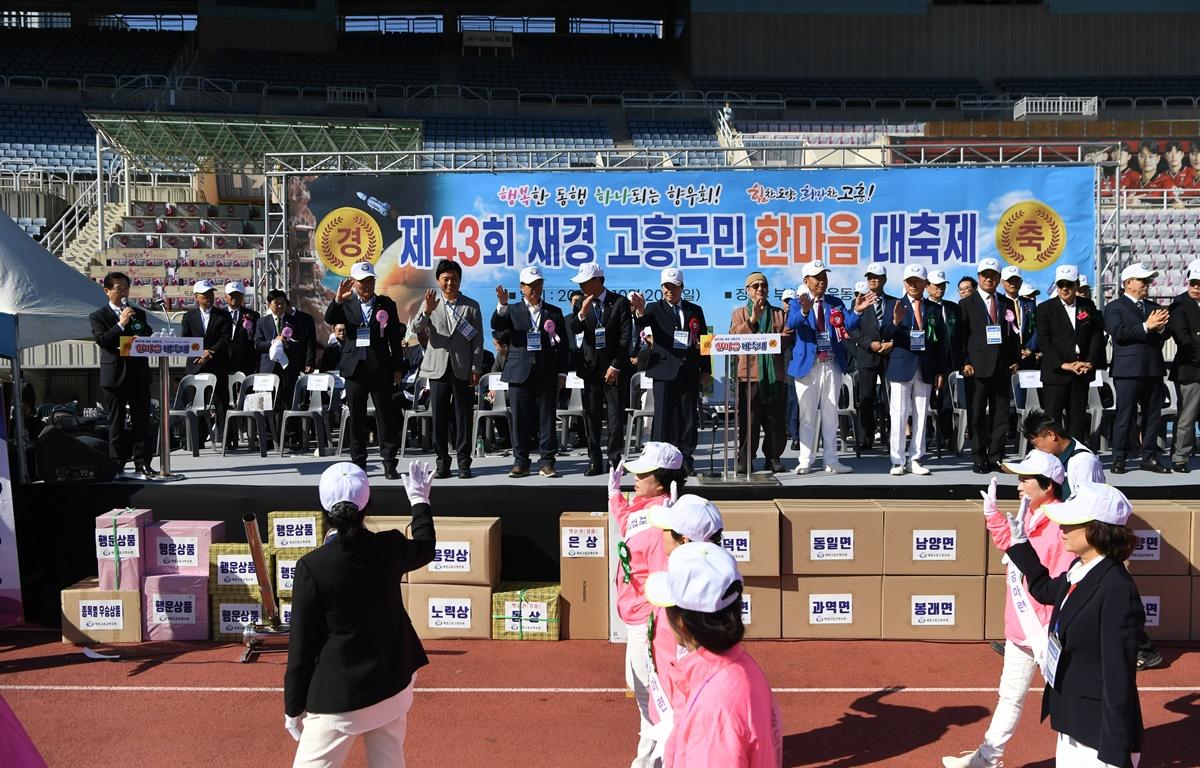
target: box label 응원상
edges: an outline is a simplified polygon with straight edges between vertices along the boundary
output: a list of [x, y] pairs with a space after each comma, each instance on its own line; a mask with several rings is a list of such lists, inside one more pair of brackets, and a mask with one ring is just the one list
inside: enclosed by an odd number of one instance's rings
[[471, 568], [471, 546], [469, 541], [440, 541], [436, 543], [434, 557], [427, 567], [429, 572], [469, 572]]
[[809, 625], [853, 624], [853, 594], [842, 594], [809, 594]]

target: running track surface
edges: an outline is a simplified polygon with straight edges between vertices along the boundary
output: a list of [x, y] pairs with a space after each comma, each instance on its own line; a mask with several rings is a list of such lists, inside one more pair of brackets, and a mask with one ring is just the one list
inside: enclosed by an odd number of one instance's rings
[[[117, 768], [127, 766], [290, 766], [295, 744], [284, 731], [281, 691], [285, 654], [265, 654], [252, 664], [239, 664], [240, 649], [232, 645], [164, 643], [96, 648], [121, 654], [120, 661], [92, 661], [48, 632], [0, 632], [0, 690], [52, 767]], [[623, 647], [599, 641], [544, 642], [428, 642], [431, 664], [420, 672], [406, 748], [409, 766], [482, 767], [627, 766], [634, 752], [637, 724], [634, 702], [625, 696], [622, 671]], [[985, 643], [750, 641], [747, 646], [770, 678], [783, 711], [786, 765], [824, 768], [940, 766], [940, 756], [975, 748], [987, 727], [1003, 660]], [[1143, 768], [1200, 766], [1200, 650], [1193, 646], [1164, 647], [1165, 665], [1138, 675], [1147, 734]], [[1054, 733], [1037, 719], [1041, 693], [1033, 690], [1026, 699], [1026, 712], [1005, 757], [1006, 768], [1053, 768]], [[361, 744], [356, 746], [348, 766], [365, 766]]]

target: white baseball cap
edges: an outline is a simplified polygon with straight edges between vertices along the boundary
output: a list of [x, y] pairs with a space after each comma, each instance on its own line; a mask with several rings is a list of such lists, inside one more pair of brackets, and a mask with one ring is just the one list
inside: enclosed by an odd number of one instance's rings
[[535, 282], [544, 280], [544, 276], [540, 267], [536, 266], [527, 266], [521, 270], [518, 281], [522, 284], [531, 284]]
[[821, 260], [815, 260], [805, 264], [802, 269], [802, 277], [806, 278], [811, 277], [815, 277], [827, 271], [829, 267]]
[[1079, 277], [1079, 284], [1081, 287], [1090, 285], [1089, 284], [1087, 275], [1081, 274]]
[[1187, 279], [1189, 282], [1193, 281], [1200, 280], [1200, 268], [1193, 269], [1189, 269], [1187, 273]]
[[1033, 286], [1032, 283], [1024, 282], [1018, 291], [1018, 295], [1022, 297], [1030, 298], [1040, 293], [1040, 291]]
[[1000, 262], [997, 259], [988, 257], [980, 260], [977, 266], [977, 274], [990, 270], [999, 273], [1001, 272]]
[[886, 267], [880, 263], [873, 263], [866, 268], [865, 274], [869, 276], [886, 276], [887, 272]]
[[1006, 281], [1014, 278], [1023, 279], [1023, 276], [1019, 268], [1013, 265], [1009, 265], [1004, 267], [1001, 273], [1001, 278]]
[[928, 273], [926, 267], [921, 264], [907, 264], [903, 271], [903, 279], [906, 280], [913, 277], [919, 278], [928, 282]]
[[660, 285], [665, 284], [673, 284], [679, 286], [683, 286], [683, 274], [681, 270], [677, 268], [671, 267], [662, 270], [660, 274]]
[[597, 277], [605, 277], [604, 272], [602, 268], [594, 262], [589, 262], [580, 266], [579, 271], [575, 276], [571, 278], [572, 282], [580, 284]]
[[648, 518], [651, 524], [660, 529], [673, 531], [693, 541], [705, 541], [723, 529], [723, 522], [720, 514], [715, 505], [702, 497], [692, 494], [686, 494], [679, 497], [672, 506], [656, 506], [648, 509]]
[[1200, 270], [1200, 258], [1196, 258], [1198, 259], [1194, 259], [1187, 264], [1186, 269], [1190, 272], [1196, 270]]
[[1080, 278], [1078, 266], [1069, 264], [1064, 264], [1057, 267], [1055, 273], [1055, 283], [1062, 281], [1077, 282]]
[[735, 582], [741, 581], [736, 561], [723, 547], [709, 542], [690, 542], [675, 549], [668, 558], [667, 570], [650, 574], [646, 581], [645, 596], [651, 604], [662, 607], [676, 606], [685, 609], [705, 613], [713, 613], [729, 607], [741, 598], [741, 590], [732, 589]]
[[1120, 277], [1122, 282], [1131, 279], [1152, 279], [1156, 277], [1158, 273], [1143, 262], [1136, 262], [1125, 267], [1122, 271]]
[[224, 291], [226, 294], [239, 293], [245, 293], [245, 289], [244, 284], [240, 281], [229, 281], [224, 286]]
[[928, 271], [928, 281], [934, 285], [943, 285], [949, 282], [944, 270], [938, 269]]
[[1095, 520], [1119, 526], [1127, 524], [1132, 511], [1132, 506], [1126, 496], [1113, 486], [1103, 483], [1085, 482], [1072, 486], [1072, 496], [1064, 502], [1045, 506], [1046, 515], [1053, 521], [1062, 525], [1077, 525]]
[[870, 290], [866, 281], [857, 281], [854, 286], [854, 293], [861, 295], [866, 293]]
[[351, 277], [355, 280], [363, 280], [376, 277], [376, 273], [373, 265], [369, 262], [357, 262], [351, 266]]
[[786, 289], [782, 292], [781, 299], [783, 301], [788, 301], [794, 299], [796, 296], [796, 290], [790, 289]]
[[1045, 477], [1059, 484], [1063, 484], [1065, 477], [1065, 470], [1060, 460], [1053, 454], [1036, 449], [1029, 451], [1022, 462], [1007, 462], [1000, 464], [1003, 471], [1016, 475]]
[[319, 484], [319, 493], [321, 504], [326, 511], [330, 511], [334, 505], [340, 502], [351, 502], [361, 510], [367, 505], [370, 495], [369, 481], [366, 472], [359, 466], [350, 462], [339, 462], [330, 466], [322, 473]]
[[193, 293], [198, 294], [204, 293], [215, 290], [215, 286], [211, 280], [207, 279], [197, 280], [193, 285]]
[[638, 458], [624, 464], [625, 469], [635, 474], [645, 474], [660, 469], [677, 470], [683, 465], [683, 456], [680, 450], [670, 443], [660, 442], [646, 442], [641, 454]]

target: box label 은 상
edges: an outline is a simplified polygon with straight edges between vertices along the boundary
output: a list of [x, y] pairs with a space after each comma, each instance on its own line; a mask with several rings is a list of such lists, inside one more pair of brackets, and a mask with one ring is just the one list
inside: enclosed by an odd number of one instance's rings
[[155, 541], [155, 556], [158, 567], [195, 567], [199, 565], [198, 554], [198, 537], [191, 537], [158, 536]]
[[913, 537], [912, 560], [917, 561], [955, 561], [957, 556], [957, 530], [952, 529], [948, 530], [913, 530]]
[[99, 631], [106, 630], [119, 631], [124, 629], [123, 622], [123, 605], [121, 600], [80, 600], [79, 605], [79, 629], [86, 631]]
[[140, 558], [140, 529], [136, 527], [128, 528], [99, 528], [95, 529], [96, 541], [96, 553], [97, 559], [110, 560]]
[[810, 533], [810, 559], [827, 561], [834, 560], [854, 560], [854, 529], [812, 529]]
[[727, 530], [722, 532], [722, 545], [733, 557], [736, 562], [749, 562], [751, 555], [750, 531], [731, 531]]
[[469, 572], [471, 568], [471, 546], [469, 541], [438, 541], [435, 546], [435, 551], [433, 559], [427, 566], [429, 572]]
[[835, 624], [848, 625], [853, 623], [853, 594], [809, 594], [809, 625], [830, 625]]
[[192, 625], [196, 624], [195, 599], [195, 594], [151, 594], [151, 623], [163, 625]]
[[431, 629], [471, 629], [471, 600], [467, 598], [429, 598], [428, 607], [427, 626]]
[[1133, 530], [1136, 537], [1135, 547], [1129, 557], [1129, 561], [1160, 561], [1161, 545], [1161, 532], [1157, 530]]
[[218, 607], [219, 626], [217, 631], [221, 634], [237, 634], [242, 632], [245, 627], [251, 624], [261, 623], [261, 605], [256, 603], [252, 604], [226, 604], [222, 603]]
[[547, 612], [547, 602], [531, 602], [505, 601], [505, 632], [512, 633], [533, 633], [544, 634], [548, 631]]
[[217, 582], [219, 586], [232, 586], [236, 585], [251, 586], [257, 586], [258, 582], [253, 557], [248, 554], [219, 554], [217, 558]]
[[912, 626], [954, 626], [956, 622], [956, 597], [952, 595], [911, 595], [911, 612], [910, 617]]
[[293, 518], [279, 518], [274, 520], [273, 531], [274, 546], [278, 549], [295, 548], [314, 548], [324, 543], [317, 540], [317, 522], [315, 517], [297, 517]]
[[562, 534], [561, 549], [563, 557], [569, 559], [596, 557], [601, 558], [605, 556], [605, 529], [601, 527], [572, 527], [568, 526], [562, 528]]

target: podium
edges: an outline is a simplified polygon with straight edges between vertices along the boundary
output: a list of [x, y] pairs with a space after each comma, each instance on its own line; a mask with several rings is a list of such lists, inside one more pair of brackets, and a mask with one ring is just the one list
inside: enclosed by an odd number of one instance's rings
[[170, 429], [169, 414], [171, 403], [169, 376], [169, 357], [198, 357], [204, 349], [204, 340], [198, 337], [152, 336], [131, 336], [121, 338], [121, 355], [131, 357], [158, 358], [160, 378], [160, 471], [155, 481], [173, 481], [185, 479], [182, 474], [172, 473], [170, 467]]
[[[780, 481], [771, 473], [754, 474], [752, 457], [748, 457], [745, 475], [736, 474], [730, 470], [730, 393], [733, 389], [733, 426], [735, 452], [740, 446], [741, 436], [738, 432], [738, 398], [737, 355], [777, 355], [783, 352], [782, 334], [718, 334], [701, 338], [701, 354], [724, 358], [725, 370], [722, 468], [719, 474], [699, 475], [700, 485], [740, 485], [773, 486], [780, 485]], [[757, 377], [748, 381], [747, 400], [753, 400]], [[753, 429], [753, 408], [748, 408], [746, 422], [748, 435]]]

